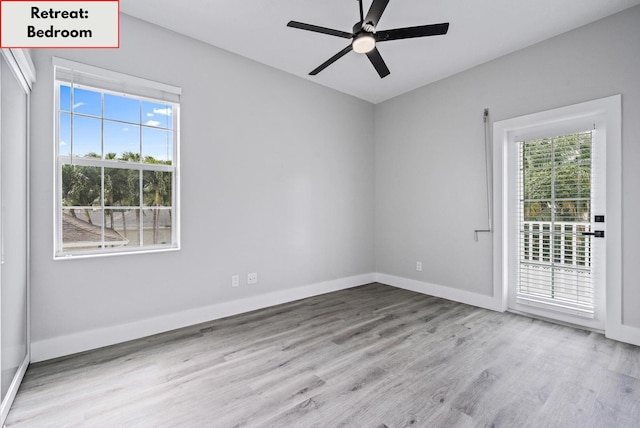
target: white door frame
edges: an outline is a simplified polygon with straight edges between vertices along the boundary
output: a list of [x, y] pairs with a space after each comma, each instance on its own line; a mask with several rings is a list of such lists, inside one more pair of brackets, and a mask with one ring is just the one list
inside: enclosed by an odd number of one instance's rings
[[599, 131], [606, 135], [606, 251], [606, 313], [605, 332], [607, 337], [640, 345], [640, 337], [637, 330], [623, 326], [622, 309], [622, 271], [621, 267], [622, 247], [621, 185], [622, 181], [621, 166], [621, 94], [496, 122], [493, 126], [494, 180], [494, 291], [493, 296], [497, 306], [503, 311], [508, 309], [508, 267], [511, 245], [507, 231], [510, 226], [508, 213], [513, 202], [509, 198], [509, 192], [504, 191], [505, 186], [514, 185], [508, 178], [507, 145], [516, 133], [527, 133], [541, 127], [549, 128], [560, 127], [564, 128], [567, 122], [588, 120], [597, 122]]

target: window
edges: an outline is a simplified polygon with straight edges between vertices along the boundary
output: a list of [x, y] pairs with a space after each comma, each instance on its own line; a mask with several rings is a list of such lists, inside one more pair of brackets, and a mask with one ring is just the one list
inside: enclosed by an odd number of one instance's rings
[[55, 58], [56, 159], [56, 207], [55, 254], [56, 258], [76, 256], [173, 249], [179, 248], [178, 172], [179, 88], [174, 87]]
[[592, 196], [592, 164], [598, 159], [592, 159], [593, 130], [581, 132], [549, 138], [533, 139], [519, 142], [518, 209], [519, 264], [517, 286], [517, 297], [519, 303], [593, 318], [595, 309], [593, 276], [595, 243], [592, 238], [591, 208]]

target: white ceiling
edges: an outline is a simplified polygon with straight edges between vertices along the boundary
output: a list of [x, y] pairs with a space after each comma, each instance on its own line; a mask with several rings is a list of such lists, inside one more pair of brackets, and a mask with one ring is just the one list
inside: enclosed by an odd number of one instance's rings
[[[350, 52], [316, 76], [308, 76], [309, 72], [349, 44], [347, 39], [286, 27], [288, 21], [293, 20], [349, 32], [359, 19], [358, 2], [354, 0], [195, 0], [121, 0], [121, 11], [125, 13], [200, 40], [221, 48], [373, 103], [377, 103], [554, 36], [639, 4], [639, 0], [391, 0], [378, 24], [378, 30], [450, 22], [448, 35], [384, 42], [377, 45], [392, 74], [381, 80], [365, 55]], [[366, 15], [372, 0], [363, 0]]]

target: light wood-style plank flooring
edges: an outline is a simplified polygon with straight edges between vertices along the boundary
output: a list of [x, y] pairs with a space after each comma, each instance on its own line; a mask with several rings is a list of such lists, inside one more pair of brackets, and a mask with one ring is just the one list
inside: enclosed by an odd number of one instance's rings
[[507, 313], [502, 314], [378, 284], [362, 286], [207, 323], [114, 346], [30, 366], [7, 420], [7, 427], [405, 427], [640, 427], [640, 348], [609, 340], [601, 335]]

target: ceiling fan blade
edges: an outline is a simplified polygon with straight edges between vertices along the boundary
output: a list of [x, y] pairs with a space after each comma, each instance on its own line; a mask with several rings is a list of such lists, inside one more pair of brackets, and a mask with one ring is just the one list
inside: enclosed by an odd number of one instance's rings
[[439, 24], [436, 24], [402, 28], [375, 32], [376, 41], [380, 42], [385, 41], [421, 37], [428, 36], [443, 35], [447, 33], [449, 27], [449, 23], [443, 23]]
[[310, 75], [316, 75], [327, 67], [333, 63], [352, 50], [352, 46], [351, 44], [333, 56], [315, 69], [308, 74]]
[[326, 34], [335, 36], [349, 39], [353, 37], [352, 33], [349, 33], [342, 31], [318, 26], [299, 22], [295, 21], [291, 21], [286, 25], [289, 27]]
[[380, 76], [380, 78], [383, 78], [390, 74], [389, 70], [381, 56], [377, 48], [374, 49], [366, 53], [367, 56], [376, 70]]
[[364, 20], [365, 23], [371, 23], [375, 27], [377, 26], [378, 22], [389, 2], [389, 0], [374, 0]]

